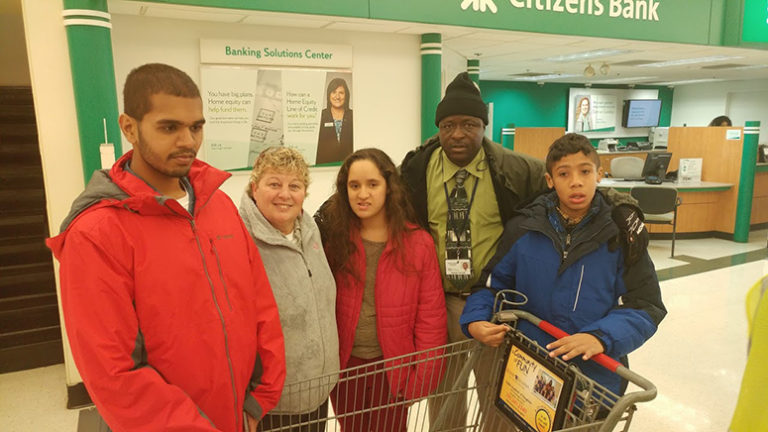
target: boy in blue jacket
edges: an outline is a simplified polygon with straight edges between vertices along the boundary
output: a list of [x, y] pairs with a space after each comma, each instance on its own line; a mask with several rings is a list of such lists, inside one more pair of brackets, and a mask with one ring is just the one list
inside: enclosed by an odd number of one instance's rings
[[550, 351], [550, 356], [572, 361], [588, 376], [617, 394], [622, 394], [624, 390], [620, 377], [587, 360], [596, 354], [603, 353], [626, 364], [626, 355], [637, 348], [653, 335], [666, 313], [662, 300], [654, 266], [647, 252], [635, 264], [627, 265], [621, 249], [610, 241], [617, 235], [617, 229], [611, 218], [610, 207], [596, 187], [603, 175], [597, 152], [586, 137], [569, 132], [550, 146], [546, 160], [546, 179], [551, 191], [540, 196], [506, 224], [496, 254], [486, 267], [480, 280], [485, 286], [476, 286], [466, 303], [460, 321], [464, 334], [490, 346], [500, 345], [509, 326], [490, 324], [496, 292], [503, 289], [514, 289], [527, 296], [528, 302], [520, 307], [568, 332], [571, 336], [557, 340], [525, 320], [518, 323], [518, 329]]

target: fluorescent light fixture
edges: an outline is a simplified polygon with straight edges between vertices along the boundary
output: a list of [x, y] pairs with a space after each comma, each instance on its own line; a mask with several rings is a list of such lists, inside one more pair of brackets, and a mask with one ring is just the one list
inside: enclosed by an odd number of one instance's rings
[[666, 67], [705, 63], [710, 63], [728, 60], [743, 58], [742, 56], [729, 56], [721, 55], [719, 56], [712, 56], [693, 58], [681, 59], [636, 65], [639, 67]]
[[593, 83], [633, 83], [641, 81], [647, 81], [652, 80], [658, 78], [655, 76], [642, 76], [638, 77], [628, 77], [614, 78], [602, 80], [594, 80]]
[[676, 85], [689, 84], [709, 82], [724, 81], [724, 79], [716, 79], [712, 78], [714, 79], [698, 79], [678, 81], [663, 82], [657, 83], [652, 83], [655, 85]]
[[605, 49], [596, 50], [557, 56], [549, 57], [543, 59], [544, 61], [557, 62], [562, 62], [581, 61], [603, 57], [632, 53], [636, 51], [632, 50]]
[[514, 81], [538, 81], [559, 79], [577, 77], [581, 77], [581, 74], [545, 74], [547, 75], [542, 75], [526, 77], [515, 78]]

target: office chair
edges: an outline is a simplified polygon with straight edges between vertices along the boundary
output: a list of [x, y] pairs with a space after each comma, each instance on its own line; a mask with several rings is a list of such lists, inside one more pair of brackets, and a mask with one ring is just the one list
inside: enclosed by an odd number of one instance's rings
[[612, 158], [610, 165], [610, 173], [613, 178], [642, 178], [642, 172], [645, 161], [642, 158], [630, 156], [624, 156], [620, 157]]
[[639, 208], [643, 211], [645, 218], [645, 224], [665, 224], [672, 225], [672, 234], [671, 257], [674, 257], [674, 253], [676, 232], [676, 226], [677, 208], [681, 205], [682, 201], [676, 188], [657, 186], [633, 186], [630, 191], [630, 195], [638, 201]]

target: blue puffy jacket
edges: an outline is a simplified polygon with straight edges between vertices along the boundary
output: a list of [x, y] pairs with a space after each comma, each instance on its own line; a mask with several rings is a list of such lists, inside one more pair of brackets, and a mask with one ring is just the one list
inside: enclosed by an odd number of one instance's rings
[[[599, 338], [605, 348], [605, 354], [626, 364], [626, 355], [637, 348], [653, 335], [659, 323], [666, 314], [653, 264], [647, 253], [636, 263], [626, 268], [621, 249], [611, 244], [618, 231], [610, 216], [610, 208], [600, 193], [596, 194], [587, 217], [568, 235], [562, 226], [555, 209], [558, 197], [552, 192], [541, 196], [507, 223], [496, 254], [484, 271], [480, 280], [485, 286], [477, 287], [468, 299], [460, 321], [462, 329], [468, 337], [468, 324], [475, 321], [490, 321], [496, 292], [502, 289], [514, 289], [525, 294], [529, 300], [521, 309], [526, 310], [569, 333], [590, 333]], [[572, 360], [584, 373], [617, 394], [621, 393], [621, 378], [592, 362], [584, 362], [579, 359]], [[520, 322], [517, 328], [543, 346], [552, 342], [553, 338], [528, 322]]]

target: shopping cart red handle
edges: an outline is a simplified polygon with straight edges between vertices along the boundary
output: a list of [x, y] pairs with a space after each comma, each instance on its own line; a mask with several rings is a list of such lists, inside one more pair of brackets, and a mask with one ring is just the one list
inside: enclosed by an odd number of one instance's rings
[[[566, 332], [546, 321], [541, 319], [526, 311], [518, 310], [506, 310], [498, 313], [498, 319], [500, 322], [511, 321], [517, 318], [521, 318], [530, 322], [557, 339], [561, 339], [571, 335]], [[621, 363], [606, 355], [601, 353], [589, 358], [612, 372], [616, 372], [621, 365]], [[513, 315], [515, 318], [509, 315]]]
[[[612, 372], [616, 372], [621, 363], [602, 353], [590, 357], [590, 359]], [[561, 339], [570, 335], [547, 321], [541, 320], [537, 325], [537, 326], [544, 331], [557, 339]]]
[[[618, 399], [609, 413], [599, 431], [604, 432], [613, 431], [615, 426], [621, 418], [622, 414], [633, 404], [652, 400], [656, 397], [657, 389], [652, 382], [622, 365], [618, 362], [604, 354], [600, 354], [591, 358], [600, 365], [614, 372], [628, 381], [640, 387], [641, 391], [628, 393]], [[515, 309], [497, 311], [494, 317], [494, 322], [511, 322], [518, 319], [524, 319], [535, 325], [552, 336], [559, 339], [568, 336], [568, 334], [550, 323], [543, 320], [528, 312]]]

